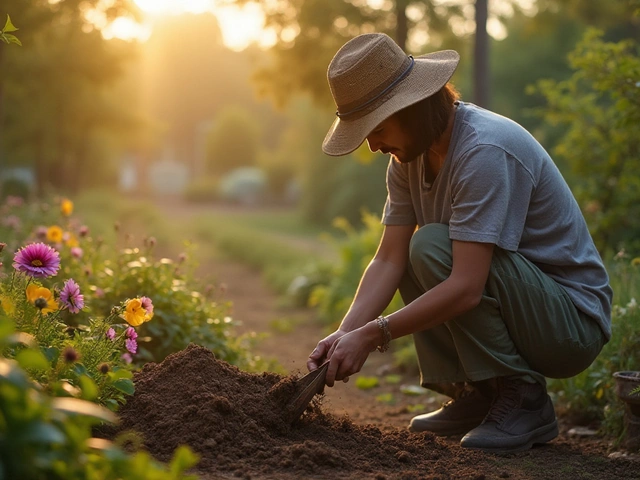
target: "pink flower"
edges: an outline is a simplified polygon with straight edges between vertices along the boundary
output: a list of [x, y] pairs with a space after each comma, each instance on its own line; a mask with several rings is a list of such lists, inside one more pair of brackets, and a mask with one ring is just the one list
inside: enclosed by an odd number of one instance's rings
[[130, 338], [125, 340], [125, 346], [128, 351], [134, 355], [137, 351], [137, 343], [135, 339]]
[[104, 289], [97, 287], [94, 293], [95, 297], [99, 298], [103, 298], [105, 295]]
[[78, 247], [72, 247], [70, 250], [71, 256], [75, 258], [80, 258], [83, 256], [83, 252], [82, 248]]
[[60, 260], [58, 252], [50, 246], [43, 243], [33, 243], [22, 248], [17, 251], [14, 257], [13, 267], [20, 272], [24, 272], [33, 277], [39, 278], [48, 277], [56, 275], [60, 267]]
[[137, 339], [138, 335], [134, 328], [129, 326], [125, 332], [125, 336], [130, 339], [134, 340]]
[[68, 279], [65, 283], [63, 288], [60, 294], [60, 300], [64, 307], [68, 308], [71, 313], [78, 313], [84, 306], [84, 298], [80, 291], [79, 285], [72, 279]]
[[115, 339], [116, 333], [114, 329], [113, 328], [109, 328], [105, 335], [106, 335], [106, 338], [112, 341]]
[[128, 353], [124, 353], [123, 355], [122, 353], [121, 359], [125, 361], [128, 364], [132, 363], [132, 356]]
[[89, 231], [89, 227], [85, 225], [82, 225], [79, 230], [79, 234], [81, 237], [85, 237], [88, 235]]
[[149, 316], [153, 316], [154, 308], [152, 301], [149, 297], [143, 296], [144, 297], [140, 297], [140, 300], [143, 308]]
[[36, 236], [41, 239], [45, 239], [47, 236], [48, 228], [45, 226], [39, 226], [35, 231]]

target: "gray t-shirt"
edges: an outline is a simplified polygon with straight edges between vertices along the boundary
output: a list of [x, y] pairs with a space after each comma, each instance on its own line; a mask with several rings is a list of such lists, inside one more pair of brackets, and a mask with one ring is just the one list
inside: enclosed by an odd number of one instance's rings
[[546, 151], [523, 127], [506, 118], [471, 104], [459, 102], [447, 156], [438, 176], [429, 183], [427, 162], [424, 156], [404, 165], [391, 159], [387, 172], [388, 195], [382, 219], [384, 225], [423, 225], [433, 223], [448, 224], [451, 240], [492, 243], [503, 249], [519, 253], [564, 287], [576, 307], [597, 321], [607, 337], [611, 337], [611, 312], [612, 292], [604, 265], [595, 247], [580, 209], [563, 177]]

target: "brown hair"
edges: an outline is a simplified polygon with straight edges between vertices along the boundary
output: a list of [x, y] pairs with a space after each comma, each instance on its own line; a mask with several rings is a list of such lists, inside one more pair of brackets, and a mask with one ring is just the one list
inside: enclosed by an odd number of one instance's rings
[[424, 147], [423, 151], [427, 151], [446, 129], [453, 112], [454, 102], [460, 99], [460, 94], [451, 83], [447, 83], [445, 86], [433, 95], [424, 99], [397, 112], [398, 117], [402, 126]]

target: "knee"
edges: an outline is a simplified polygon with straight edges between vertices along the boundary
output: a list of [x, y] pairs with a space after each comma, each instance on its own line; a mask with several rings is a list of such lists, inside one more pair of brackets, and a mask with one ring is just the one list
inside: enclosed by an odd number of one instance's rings
[[447, 225], [439, 224], [428, 224], [418, 229], [414, 234], [411, 240], [409, 248], [409, 261], [413, 270], [418, 278], [431, 278], [439, 283], [450, 275], [452, 264], [451, 242]]

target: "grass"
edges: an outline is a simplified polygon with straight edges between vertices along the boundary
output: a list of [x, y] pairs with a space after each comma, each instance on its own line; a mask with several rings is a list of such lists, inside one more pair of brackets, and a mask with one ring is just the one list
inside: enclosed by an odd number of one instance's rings
[[263, 273], [268, 284], [280, 294], [284, 294], [296, 277], [306, 275], [319, 263], [332, 261], [336, 255], [329, 243], [322, 240], [323, 230], [306, 224], [299, 219], [294, 212], [265, 212], [238, 213], [209, 213], [198, 215], [191, 223], [191, 229], [200, 243], [214, 244], [220, 252], [233, 259], [250, 266]]

